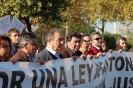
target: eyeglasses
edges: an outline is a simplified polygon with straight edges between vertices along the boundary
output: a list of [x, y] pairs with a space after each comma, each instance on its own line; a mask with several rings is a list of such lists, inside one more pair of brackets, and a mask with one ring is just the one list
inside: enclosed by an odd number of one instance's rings
[[101, 38], [95, 38], [95, 40], [101, 40]]
[[34, 46], [38, 46], [38, 43], [36, 42], [34, 43], [29, 43]]
[[90, 40], [88, 40], [88, 41], [83, 39], [84, 42], [90, 42]]

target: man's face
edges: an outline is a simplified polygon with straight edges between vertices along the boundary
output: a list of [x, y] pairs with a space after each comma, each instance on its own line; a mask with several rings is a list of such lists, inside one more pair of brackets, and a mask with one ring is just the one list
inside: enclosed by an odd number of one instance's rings
[[70, 42], [69, 40], [67, 43], [68, 48], [69, 48], [74, 51], [75, 51], [79, 50], [80, 46], [80, 39], [76, 37], [73, 36]]
[[89, 36], [85, 36], [83, 39], [85, 43], [86, 42], [88, 46], [89, 49], [92, 45], [91, 38]]
[[10, 38], [13, 44], [17, 44], [18, 42], [19, 33], [11, 33], [11, 34]]
[[95, 46], [99, 47], [101, 44], [101, 38], [99, 34], [95, 34], [93, 37], [92, 41], [92, 45]]
[[62, 38], [59, 45], [59, 49], [61, 49], [65, 47], [65, 40], [63, 39]]
[[88, 50], [88, 43], [85, 41], [84, 40], [81, 44], [81, 47], [79, 48], [81, 48], [83, 52], [87, 52]]
[[36, 38], [33, 38], [29, 44], [27, 44], [27, 50], [29, 55], [31, 56], [35, 55], [36, 51], [38, 48], [38, 43]]
[[61, 33], [57, 32], [54, 33], [54, 38], [55, 39], [51, 40], [52, 49], [55, 51], [58, 49], [61, 43], [61, 39], [62, 39]]
[[125, 40], [120, 40], [119, 43], [119, 48], [124, 50], [125, 51], [126, 51], [127, 45], [127, 41]]
[[3, 46], [0, 47], [0, 56], [5, 59], [6, 58], [10, 55], [10, 46], [8, 41], [1, 40], [3, 41], [0, 42], [3, 42]]

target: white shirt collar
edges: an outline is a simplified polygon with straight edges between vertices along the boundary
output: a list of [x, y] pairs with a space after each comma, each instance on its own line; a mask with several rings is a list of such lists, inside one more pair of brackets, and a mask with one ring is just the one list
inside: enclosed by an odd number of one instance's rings
[[60, 53], [53, 50], [47, 47], [46, 48], [47, 50], [54, 55], [59, 59], [59, 55]]
[[92, 45], [94, 47], [98, 49], [99, 51], [100, 49], [100, 47], [99, 47]]
[[45, 48], [54, 55], [56, 54], [56, 51], [53, 50], [47, 47]]

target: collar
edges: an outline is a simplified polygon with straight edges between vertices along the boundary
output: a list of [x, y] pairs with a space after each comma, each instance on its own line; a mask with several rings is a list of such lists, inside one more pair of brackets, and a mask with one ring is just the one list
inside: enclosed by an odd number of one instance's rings
[[60, 59], [60, 55], [59, 57], [60, 52], [57, 52], [47, 47], [46, 48], [47, 50], [59, 59]]
[[59, 55], [60, 53], [53, 50], [47, 47], [46, 48], [47, 50], [54, 55]]
[[36, 60], [35, 55], [33, 56], [31, 56], [27, 54], [24, 55], [26, 55], [28, 60], [32, 62], [35, 62]]
[[100, 47], [99, 47], [92, 45], [94, 47], [99, 50], [100, 50]]
[[66, 46], [66, 48], [65, 49], [70, 56], [70, 57], [74, 55], [74, 52]]

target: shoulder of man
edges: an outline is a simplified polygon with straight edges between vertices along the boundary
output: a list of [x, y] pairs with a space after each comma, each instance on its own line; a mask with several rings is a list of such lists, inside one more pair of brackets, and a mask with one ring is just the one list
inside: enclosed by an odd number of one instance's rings
[[42, 59], [46, 60], [46, 58], [48, 54], [48, 50], [46, 48], [37, 54], [36, 55], [37, 60], [38, 59]]

